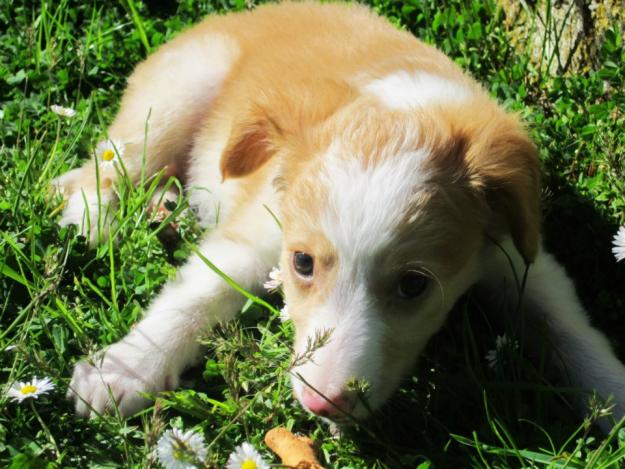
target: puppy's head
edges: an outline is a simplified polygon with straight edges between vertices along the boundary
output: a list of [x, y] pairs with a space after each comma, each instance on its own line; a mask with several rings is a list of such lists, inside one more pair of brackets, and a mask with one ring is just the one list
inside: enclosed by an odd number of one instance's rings
[[538, 168], [535, 150], [515, 118], [506, 114], [479, 92], [462, 102], [437, 103], [416, 109], [390, 109], [369, 96], [357, 96], [304, 128], [289, 132], [280, 131], [261, 141], [270, 142], [281, 166], [283, 246], [281, 261], [286, 302], [296, 330], [296, 367], [292, 370], [295, 394], [305, 407], [317, 414], [340, 420], [347, 413], [359, 418], [383, 404], [413, 364], [431, 336], [440, 328], [453, 304], [480, 276], [480, 252], [489, 237], [511, 236], [526, 261], [531, 262], [537, 251], [539, 222], [538, 195]]

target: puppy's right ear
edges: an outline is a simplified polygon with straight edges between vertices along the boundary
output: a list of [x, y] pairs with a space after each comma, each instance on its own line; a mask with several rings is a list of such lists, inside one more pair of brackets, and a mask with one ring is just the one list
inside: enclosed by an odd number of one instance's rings
[[220, 167], [223, 179], [242, 177], [256, 170], [269, 160], [276, 152], [278, 148], [276, 140], [282, 135], [283, 130], [275, 120], [265, 112], [261, 106], [256, 105], [248, 112], [243, 114], [245, 117], [239, 119], [233, 123], [231, 134], [221, 158]]

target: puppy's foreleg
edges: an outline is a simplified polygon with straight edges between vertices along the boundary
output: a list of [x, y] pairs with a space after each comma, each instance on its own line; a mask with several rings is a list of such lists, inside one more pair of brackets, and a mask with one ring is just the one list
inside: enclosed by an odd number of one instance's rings
[[[69, 396], [75, 399], [77, 413], [85, 416], [112, 410], [111, 395], [121, 415], [131, 414], [150, 403], [139, 392], [156, 393], [160, 391], [175, 388], [183, 370], [197, 359], [200, 352], [199, 337], [217, 322], [231, 319], [244, 304], [245, 298], [231, 287], [196, 255], [180, 270], [176, 279], [168, 283], [149, 308], [143, 320], [136, 325], [127, 336], [90, 360], [81, 361], [76, 365], [70, 387]], [[247, 243], [233, 241], [217, 233], [204, 240], [199, 249], [202, 254], [242, 287], [248, 289], [257, 288], [276, 258], [266, 255], [264, 259], [261, 252]]]
[[[563, 269], [552, 256], [542, 252], [530, 269], [526, 291], [528, 302], [527, 306], [541, 315], [549, 329], [551, 338], [557, 351], [556, 359], [560, 367], [573, 384], [585, 390], [596, 390], [601, 398], [606, 399], [611, 396], [614, 400], [614, 416], [618, 421], [625, 413], [625, 367], [616, 357], [606, 337], [591, 325], [586, 313], [579, 300], [572, 282]], [[607, 422], [601, 422], [603, 427], [607, 428]]]
[[[525, 314], [525, 333], [535, 337], [539, 335], [538, 329], [532, 330], [543, 324], [547, 326], [548, 338], [553, 345], [555, 362], [565, 377], [574, 385], [585, 391], [596, 391], [601, 398], [606, 399], [611, 395], [614, 400], [614, 408], [613, 417], [617, 420], [625, 415], [625, 366], [618, 360], [605, 336], [591, 325], [587, 315], [577, 296], [573, 283], [564, 270], [551, 255], [541, 250], [535, 262], [530, 265], [522, 300], [523, 309]], [[509, 285], [513, 284], [511, 264], [502, 253], [498, 253], [496, 262], [490, 264], [491, 269], [496, 264], [496, 270], [491, 270], [489, 276], [491, 287], [497, 284], [496, 279], [508, 278], [505, 282]], [[510, 256], [516, 270], [518, 279], [522, 279], [525, 266], [511, 244], [507, 243], [504, 248]], [[606, 421], [600, 421], [601, 426], [606, 430], [611, 425]], [[517, 289], [508, 287], [508, 291]], [[585, 399], [579, 402], [585, 405]]]

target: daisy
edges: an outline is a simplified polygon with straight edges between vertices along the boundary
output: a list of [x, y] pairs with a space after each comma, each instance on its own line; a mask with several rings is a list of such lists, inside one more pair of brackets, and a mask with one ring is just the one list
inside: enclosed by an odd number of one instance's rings
[[230, 456], [225, 469], [269, 469], [269, 464], [264, 461], [256, 449], [249, 443], [245, 442], [236, 448]]
[[613, 239], [613, 246], [612, 251], [618, 262], [619, 261], [625, 260], [625, 226], [621, 226], [616, 234]]
[[175, 428], [165, 432], [160, 438], [157, 443], [157, 452], [158, 458], [162, 465], [167, 469], [189, 469], [198, 467], [198, 465], [202, 465], [207, 456], [208, 452], [203, 437], [198, 433], [191, 430], [184, 432]]
[[49, 378], [38, 379], [36, 376], [31, 381], [14, 383], [8, 391], [6, 395], [15, 401], [21, 402], [20, 403], [26, 399], [31, 398], [37, 399], [41, 395], [43, 395], [54, 389], [54, 385]]
[[290, 320], [290, 318], [288, 310], [288, 307], [285, 303], [284, 305], [280, 311], [279, 312], [279, 317], [282, 322], [286, 322]]
[[279, 288], [282, 284], [282, 278], [280, 269], [278, 267], [274, 267], [269, 274], [269, 279], [271, 280], [266, 281], [263, 285], [266, 290], [270, 292], [274, 291]]
[[495, 349], [490, 349], [485, 356], [485, 358], [490, 368], [494, 368], [496, 366], [497, 362], [497, 350]]
[[108, 139], [97, 144], [96, 151], [96, 155], [101, 163], [108, 165], [112, 165], [118, 161], [118, 159], [122, 157], [124, 150], [124, 146], [122, 142], [115, 140]]
[[51, 111], [60, 116], [70, 118], [75, 116], [76, 115], [76, 111], [74, 109], [57, 105], [51, 105], [50, 108]]
[[494, 368], [503, 358], [502, 352], [507, 349], [508, 350], [514, 350], [518, 349], [518, 341], [509, 339], [505, 333], [504, 335], [497, 335], [495, 343], [495, 348], [488, 351], [485, 358], [490, 368]]

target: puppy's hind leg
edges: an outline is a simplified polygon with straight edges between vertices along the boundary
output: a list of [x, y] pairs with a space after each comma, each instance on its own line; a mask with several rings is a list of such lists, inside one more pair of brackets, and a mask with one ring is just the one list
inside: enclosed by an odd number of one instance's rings
[[[573, 283], [564, 270], [551, 255], [541, 250], [534, 263], [529, 266], [522, 302], [525, 318], [525, 335], [535, 337], [539, 335], [538, 327], [542, 324], [547, 326], [548, 338], [554, 348], [555, 363], [572, 385], [589, 392], [596, 391], [602, 399], [607, 399], [611, 396], [615, 405], [613, 415], [617, 421], [625, 415], [625, 366], [618, 360], [605, 336], [591, 325], [586, 312], [578, 299]], [[501, 289], [502, 281], [509, 285], [514, 282], [509, 260], [500, 252], [493, 256], [488, 264], [490, 269], [487, 279], [489, 286]], [[504, 248], [514, 265], [520, 279], [525, 269], [523, 262], [510, 243], [505, 243]], [[598, 422], [604, 430], [609, 430], [611, 425], [605, 418]]]
[[[146, 312], [145, 317], [122, 339], [91, 360], [83, 360], [76, 365], [67, 395], [75, 400], [77, 414], [85, 416], [112, 411], [111, 395], [121, 415], [127, 416], [148, 405], [149, 401], [140, 395], [141, 392], [155, 393], [176, 387], [181, 373], [199, 357], [200, 349], [198, 338], [217, 322], [231, 319], [245, 303], [245, 297], [235, 290], [219, 275], [212, 270], [199, 256], [195, 255], [180, 269], [176, 279], [168, 283]], [[216, 231], [201, 243], [199, 251], [222, 271], [245, 289], [250, 290], [258, 287], [278, 258], [279, 244], [264, 247], [254, 246], [244, 241], [236, 240]]]
[[[143, 175], [148, 178], [168, 164], [184, 167], [193, 139], [216, 96], [237, 55], [236, 45], [227, 37], [211, 33], [201, 24], [182, 34], [161, 48], [138, 66], [130, 77], [119, 110], [104, 139], [112, 145], [111, 152], [106, 155], [97, 155], [80, 168], [72, 170], [58, 178], [55, 183], [68, 201], [60, 225], [77, 224], [94, 245], [100, 234], [106, 235], [110, 217], [105, 216], [115, 205], [113, 187], [121, 172], [121, 162], [130, 182], [137, 184]], [[96, 173], [101, 181], [98, 186]]]

